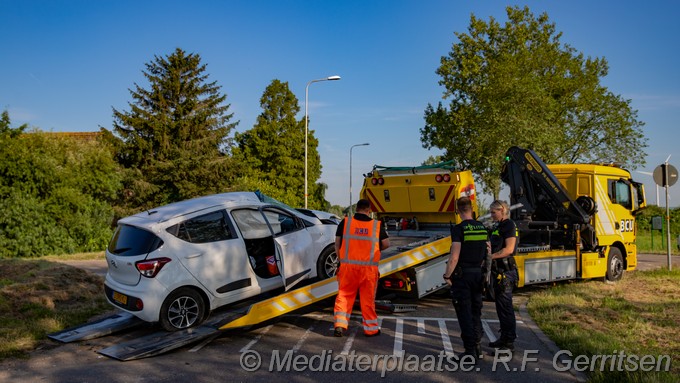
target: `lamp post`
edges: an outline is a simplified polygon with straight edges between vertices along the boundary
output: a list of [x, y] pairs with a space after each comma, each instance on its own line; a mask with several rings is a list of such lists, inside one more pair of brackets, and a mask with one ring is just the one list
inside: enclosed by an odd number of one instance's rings
[[306, 210], [308, 206], [308, 90], [310, 85], [315, 82], [328, 81], [340, 80], [342, 77], [335, 75], [320, 79], [312, 80], [307, 83], [305, 91], [305, 147], [304, 170], [304, 199], [305, 203], [304, 206]]
[[363, 143], [361, 144], [356, 144], [351, 146], [350, 149], [350, 156], [349, 177], [349, 196], [350, 194], [349, 203], [349, 215], [351, 218], [352, 214], [352, 149], [357, 146], [367, 146], [371, 144], [369, 143]]

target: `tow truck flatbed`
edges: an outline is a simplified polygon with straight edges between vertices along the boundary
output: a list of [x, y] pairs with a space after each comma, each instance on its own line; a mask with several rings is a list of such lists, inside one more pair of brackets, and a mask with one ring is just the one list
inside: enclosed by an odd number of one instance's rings
[[[253, 326], [309, 305], [334, 296], [338, 291], [337, 278], [333, 277], [290, 290], [281, 294], [244, 307], [216, 313], [202, 325], [197, 327], [175, 332], [157, 331], [144, 336], [97, 351], [100, 354], [123, 361], [144, 358], [167, 352], [214, 336], [222, 331]], [[420, 265], [448, 254], [450, 247], [450, 236], [437, 235], [426, 239], [414, 237], [409, 238], [421, 240], [401, 246], [398, 245], [383, 252], [379, 267], [381, 277], [385, 277], [406, 269]], [[114, 333], [133, 328], [144, 322], [126, 313], [119, 313], [103, 319], [48, 335], [51, 339], [66, 343], [110, 335]], [[390, 307], [398, 311], [412, 309], [414, 307], [404, 307], [379, 301], [381, 307]], [[404, 237], [401, 242], [407, 241]]]

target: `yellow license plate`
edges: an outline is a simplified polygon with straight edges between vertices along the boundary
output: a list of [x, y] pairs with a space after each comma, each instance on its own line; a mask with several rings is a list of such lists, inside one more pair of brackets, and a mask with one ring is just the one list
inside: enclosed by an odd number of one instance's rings
[[113, 294], [113, 300], [121, 304], [126, 305], [128, 297], [125, 295], [114, 291]]

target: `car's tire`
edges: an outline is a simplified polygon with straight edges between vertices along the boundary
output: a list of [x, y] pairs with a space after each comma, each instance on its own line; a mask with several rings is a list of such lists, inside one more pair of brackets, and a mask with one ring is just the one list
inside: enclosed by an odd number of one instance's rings
[[609, 250], [607, 261], [607, 267], [606, 280], [611, 281], [617, 281], [621, 279], [623, 275], [624, 271], [624, 262], [623, 257], [619, 248], [612, 246]]
[[191, 288], [184, 287], [176, 290], [167, 297], [161, 307], [159, 321], [162, 328], [168, 331], [176, 331], [196, 326], [204, 320], [205, 314], [205, 303], [200, 293]]
[[337, 274], [337, 270], [339, 265], [339, 260], [337, 255], [335, 251], [334, 245], [329, 245], [322, 251], [317, 261], [317, 275], [320, 280], [331, 278]]

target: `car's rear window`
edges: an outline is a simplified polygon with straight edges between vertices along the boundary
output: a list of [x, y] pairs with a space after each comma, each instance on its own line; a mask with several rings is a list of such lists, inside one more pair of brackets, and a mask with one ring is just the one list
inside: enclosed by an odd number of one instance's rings
[[163, 245], [163, 241], [157, 236], [150, 232], [133, 226], [125, 225], [119, 225], [108, 247], [108, 251], [113, 254], [121, 256], [135, 256], [149, 253], [157, 249]]

